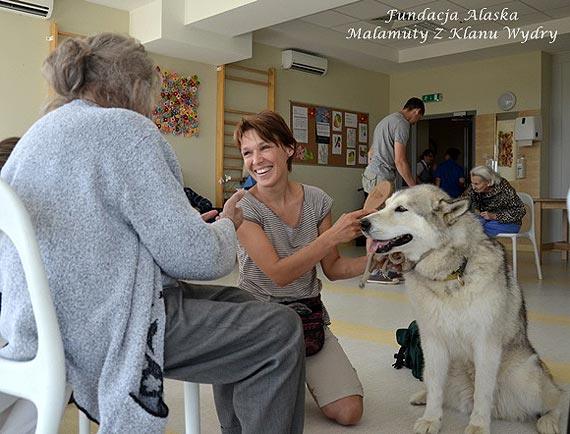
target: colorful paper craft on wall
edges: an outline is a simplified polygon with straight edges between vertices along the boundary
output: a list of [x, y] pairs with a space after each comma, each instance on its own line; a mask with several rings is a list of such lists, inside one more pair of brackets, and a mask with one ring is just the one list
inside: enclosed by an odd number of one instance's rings
[[496, 125], [497, 137], [495, 152], [495, 158], [498, 162], [498, 171], [501, 176], [510, 181], [516, 180], [516, 148], [514, 140], [514, 135], [515, 119], [508, 119], [506, 120], [498, 120]]
[[498, 166], [512, 167], [513, 163], [513, 131], [499, 131], [498, 136], [498, 148], [499, 152], [498, 159]]
[[198, 89], [199, 81], [197, 75], [189, 76], [182, 76], [177, 73], [172, 73], [166, 70], [162, 70], [157, 66], [157, 70], [161, 72], [162, 80], [161, 100], [153, 112], [153, 120], [161, 132], [190, 137], [199, 135], [199, 122], [197, 110], [199, 105], [198, 100]]

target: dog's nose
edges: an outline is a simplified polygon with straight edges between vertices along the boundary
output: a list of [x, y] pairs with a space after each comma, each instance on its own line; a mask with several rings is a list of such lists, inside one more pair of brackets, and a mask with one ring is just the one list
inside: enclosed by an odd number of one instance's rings
[[360, 225], [361, 229], [363, 232], [367, 232], [369, 229], [371, 225], [370, 221], [366, 219], [361, 219], [360, 221]]

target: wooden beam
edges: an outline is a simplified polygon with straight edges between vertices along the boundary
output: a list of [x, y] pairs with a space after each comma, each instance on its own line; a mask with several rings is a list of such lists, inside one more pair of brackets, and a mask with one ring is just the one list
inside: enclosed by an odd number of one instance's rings
[[57, 48], [59, 35], [58, 26], [55, 22], [50, 25], [50, 39], [49, 37], [50, 45], [50, 52], [54, 51]]
[[247, 116], [256, 114], [255, 113], [255, 112], [244, 111], [232, 109], [224, 109], [225, 113], [238, 114]]
[[224, 137], [226, 134], [224, 131], [224, 112], [225, 90], [225, 65], [221, 65], [217, 67], [217, 109], [216, 132], [216, 176], [215, 180], [216, 184], [216, 207], [223, 207], [224, 198], [223, 185], [218, 180], [222, 179], [224, 175], [223, 159], [224, 149]]
[[59, 35], [63, 36], [72, 37], [72, 38], [75, 37], [85, 38], [87, 36], [75, 33], [60, 31], [59, 30]]
[[252, 72], [252, 73], [256, 73], [264, 75], [268, 75], [267, 71], [254, 68], [237, 65], [231, 64], [226, 65], [226, 67], [230, 69], [234, 69]]
[[226, 75], [225, 78], [229, 80], [242, 82], [261, 86], [269, 87], [269, 83], [268, 82], [264, 82], [262, 81], [249, 79], [237, 76], [230, 75]]
[[275, 69], [276, 68], [273, 67], [269, 68], [269, 77], [268, 98], [268, 109], [272, 111], [275, 111], [275, 86], [276, 74]]

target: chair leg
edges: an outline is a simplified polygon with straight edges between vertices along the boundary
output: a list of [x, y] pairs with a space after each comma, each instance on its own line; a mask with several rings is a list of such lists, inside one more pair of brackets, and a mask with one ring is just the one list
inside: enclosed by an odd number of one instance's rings
[[36, 405], [37, 414], [36, 433], [49, 434], [58, 434], [60, 426], [61, 421], [63, 417], [64, 408], [62, 408], [60, 414], [53, 414], [47, 406], [43, 405]]
[[513, 274], [516, 282], [517, 280], [518, 282], [517, 265], [517, 241], [516, 237], [511, 237], [512, 241], [513, 259]]
[[[543, 279], [541, 267], [540, 260], [538, 252], [537, 245], [536, 241], [534, 237], [531, 237], [530, 239], [532, 243], [534, 252], [535, 262], [537, 270], [539, 280]], [[570, 420], [569, 423], [570, 425]]]
[[198, 383], [184, 382], [184, 392], [185, 414], [185, 418], [186, 434], [200, 434], [200, 402], [199, 385]]
[[374, 253], [369, 253], [368, 256], [367, 262], [364, 273], [361, 278], [359, 284], [359, 288], [364, 288], [370, 275], [371, 271], [370, 269], [375, 255]]
[[86, 415], [80, 410], [78, 409], [79, 418], [78, 422], [79, 426], [79, 434], [89, 434], [90, 432], [90, 422]]

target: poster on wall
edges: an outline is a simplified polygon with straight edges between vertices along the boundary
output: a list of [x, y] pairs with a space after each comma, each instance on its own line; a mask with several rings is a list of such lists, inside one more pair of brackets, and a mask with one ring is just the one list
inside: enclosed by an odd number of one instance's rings
[[347, 113], [349, 112], [345, 113], [345, 126], [348, 128], [356, 128], [358, 127], [357, 124], [358, 123], [357, 116], [355, 113]]
[[497, 131], [496, 154], [495, 158], [498, 160], [498, 171], [501, 176], [510, 181], [516, 180], [516, 148], [514, 138], [515, 119], [510, 120], [501, 120], [497, 121]]
[[356, 165], [356, 149], [347, 149], [346, 159], [346, 163], [348, 166], [352, 166]]
[[356, 129], [354, 128], [347, 128], [346, 131], [346, 142], [347, 148], [355, 148], [356, 146]]
[[333, 131], [342, 131], [342, 123], [343, 125], [342, 118], [342, 113], [338, 111], [333, 111], [332, 114], [332, 121]]
[[318, 146], [318, 164], [322, 164], [327, 165], [328, 163], [328, 143], [319, 143]]
[[368, 125], [363, 123], [359, 123], [359, 129], [358, 127], [359, 133], [359, 140], [357, 140], [361, 143], [368, 143]]
[[330, 138], [331, 134], [330, 130], [331, 120], [331, 111], [327, 109], [321, 108], [316, 108], [316, 143], [330, 143]]
[[342, 155], [342, 135], [338, 134], [333, 134], [332, 149], [332, 154], [338, 155]]
[[368, 125], [366, 124], [358, 124], [358, 141], [361, 143], [368, 143]]
[[358, 160], [358, 164], [368, 164], [367, 158], [368, 156], [368, 147], [369, 146], [360, 144], [359, 147]]
[[308, 143], [308, 110], [306, 107], [294, 106], [292, 107], [293, 131], [294, 137], [298, 143]]

